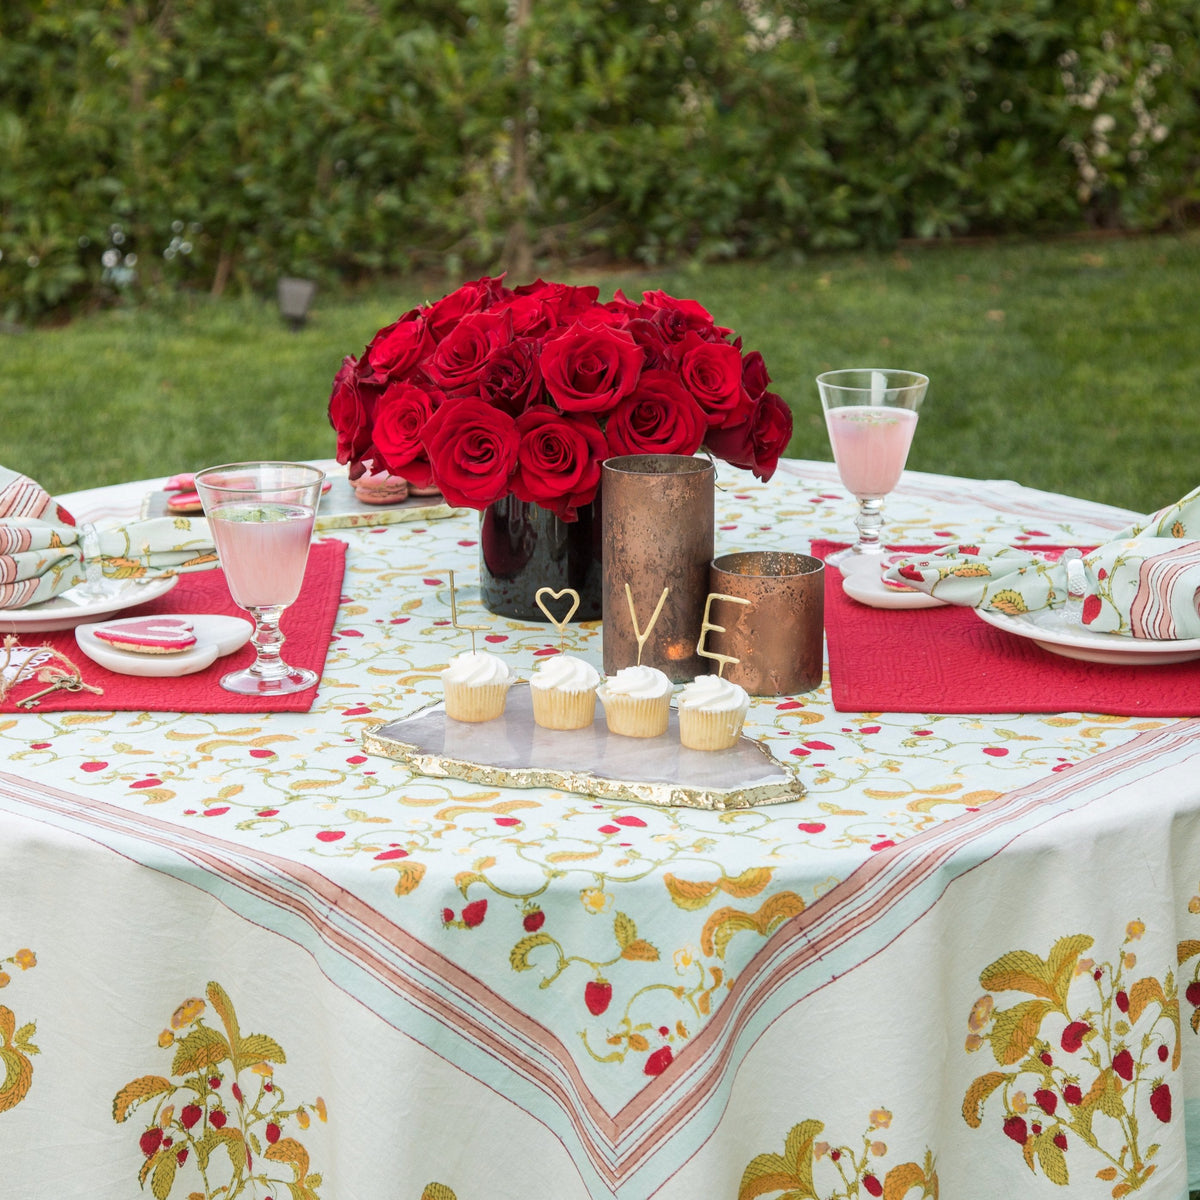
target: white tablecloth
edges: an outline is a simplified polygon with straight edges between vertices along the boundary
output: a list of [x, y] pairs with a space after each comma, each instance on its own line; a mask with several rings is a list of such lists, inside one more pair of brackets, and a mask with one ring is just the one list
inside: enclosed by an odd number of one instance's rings
[[[454, 568], [471, 620], [478, 549], [475, 516], [349, 531], [345, 597], [313, 712], [249, 717], [153, 713], [0, 714], [0, 1195], [32, 1200], [153, 1196], [436, 1200], [853, 1197], [1123, 1196], [1179, 1199], [1187, 1191], [1187, 1133], [1200, 1127], [1200, 1037], [1193, 1022], [1200, 957], [1200, 743], [1195, 722], [1072, 713], [993, 717], [834, 712], [827, 691], [753, 702], [746, 731], [799, 765], [809, 794], [799, 801], [741, 812], [665, 810], [546, 790], [506, 791], [420, 777], [360, 749], [361, 731], [440, 698], [437, 670], [462, 646], [448, 628], [446, 571]], [[1100, 540], [1132, 514], [1016, 486], [909, 473], [887, 505], [889, 540]], [[751, 548], [806, 549], [811, 537], [850, 538], [852, 510], [830, 463], [787, 463], [768, 485], [729, 471], [718, 478], [718, 553]], [[525, 676], [553, 630], [491, 617], [487, 644]], [[149, 483], [64, 497], [81, 519], [136, 515]], [[567, 648], [599, 665], [602, 628], [573, 626]]]

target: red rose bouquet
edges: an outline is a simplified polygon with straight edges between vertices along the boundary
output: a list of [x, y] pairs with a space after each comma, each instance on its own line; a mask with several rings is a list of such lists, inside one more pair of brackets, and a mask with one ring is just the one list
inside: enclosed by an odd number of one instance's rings
[[350, 464], [350, 477], [384, 470], [421, 487], [436, 486], [451, 504], [482, 509], [510, 494], [548, 509], [567, 521], [595, 498], [605, 457], [633, 454], [693, 454], [702, 449], [767, 481], [792, 435], [792, 412], [779, 396], [767, 390], [769, 379], [761, 354], [741, 352], [741, 340], [719, 325], [699, 303], [651, 291], [635, 304], [618, 291], [609, 303], [598, 302], [598, 289], [539, 281], [513, 290], [486, 276], [405, 314], [376, 334], [359, 358], [347, 356], [334, 381], [328, 415], [337, 435], [337, 461]]

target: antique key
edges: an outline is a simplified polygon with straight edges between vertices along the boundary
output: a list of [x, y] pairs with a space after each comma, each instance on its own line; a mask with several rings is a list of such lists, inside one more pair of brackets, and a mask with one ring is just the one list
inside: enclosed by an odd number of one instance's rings
[[54, 680], [49, 686], [36, 693], [17, 702], [17, 707], [26, 709], [36, 707], [45, 696], [61, 690], [72, 692], [88, 691], [99, 694], [101, 690], [85, 684], [79, 676], [63, 675]]

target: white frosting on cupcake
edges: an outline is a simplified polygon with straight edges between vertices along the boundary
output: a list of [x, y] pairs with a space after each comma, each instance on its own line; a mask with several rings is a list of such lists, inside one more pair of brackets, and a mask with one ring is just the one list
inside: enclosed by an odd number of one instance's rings
[[485, 651], [475, 652], [465, 652], [457, 655], [441, 673], [443, 680], [450, 683], [468, 687], [479, 687], [501, 685], [508, 686], [515, 681], [507, 665], [500, 657]]
[[682, 688], [677, 699], [678, 707], [710, 712], [734, 711], [748, 704], [748, 693], [741, 687], [716, 675], [698, 676]]
[[561, 654], [557, 654], [541, 661], [530, 678], [530, 686], [539, 689], [555, 689], [571, 693], [595, 690], [600, 681], [599, 673], [588, 663], [578, 658]]
[[639, 699], [653, 699], [669, 694], [672, 686], [667, 676], [660, 670], [646, 666], [632, 666], [620, 670], [605, 682], [600, 693], [602, 700], [605, 695], [627, 697]]

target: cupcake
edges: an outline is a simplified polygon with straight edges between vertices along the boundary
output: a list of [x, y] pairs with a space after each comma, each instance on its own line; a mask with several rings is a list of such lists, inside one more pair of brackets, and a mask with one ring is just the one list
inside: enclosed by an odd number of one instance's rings
[[506, 663], [493, 653], [473, 651], [457, 655], [441, 673], [444, 690], [446, 715], [456, 720], [467, 722], [482, 722], [498, 718], [504, 711], [508, 689], [515, 680]]
[[682, 688], [677, 701], [680, 737], [683, 745], [691, 749], [709, 751], [728, 749], [737, 742], [749, 705], [749, 696], [743, 688], [716, 675], [698, 676]]
[[584, 728], [592, 724], [595, 713], [596, 688], [600, 681], [599, 673], [588, 663], [572, 656], [558, 654], [542, 660], [530, 678], [530, 690], [534, 720], [541, 727], [554, 730], [568, 730]]
[[658, 669], [645, 666], [634, 666], [620, 670], [598, 688], [596, 693], [604, 706], [609, 732], [635, 737], [654, 737], [665, 733], [669, 723], [671, 683], [667, 676]]

